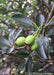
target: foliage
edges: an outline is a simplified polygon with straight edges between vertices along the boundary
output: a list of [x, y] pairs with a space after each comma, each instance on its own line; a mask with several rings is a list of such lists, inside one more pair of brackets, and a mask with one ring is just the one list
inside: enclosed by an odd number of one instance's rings
[[[0, 61], [1, 65], [0, 66], [0, 70], [4, 71], [5, 70], [7, 71], [8, 69], [8, 73], [4, 72], [4, 74], [9, 74], [11, 70], [11, 74], [15, 75], [19, 74], [20, 75], [20, 72], [23, 75], [27, 74], [26, 73], [30, 74], [29, 73], [39, 72], [46, 73], [51, 72], [49, 73], [54, 73], [54, 1], [48, 0], [28, 0], [30, 1], [24, 0], [0, 0]], [[35, 38], [35, 44], [36, 42], [38, 46], [37, 47], [35, 50], [33, 50], [30, 48], [31, 46], [25, 43], [24, 42], [24, 46], [20, 46], [20, 48], [17, 44], [16, 46], [16, 42], [17, 38], [22, 37], [22, 36], [26, 38], [29, 35], [33, 35]]]

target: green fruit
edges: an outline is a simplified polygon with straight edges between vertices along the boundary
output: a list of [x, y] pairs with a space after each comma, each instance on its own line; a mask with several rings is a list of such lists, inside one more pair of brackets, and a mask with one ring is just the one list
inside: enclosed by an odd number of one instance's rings
[[33, 43], [35, 39], [36, 38], [32, 35], [31, 35], [27, 36], [27, 37], [25, 41], [25, 43], [29, 45], [33, 44]]
[[23, 74], [24, 72], [25, 71], [21, 71], [20, 74]]
[[19, 46], [20, 46], [24, 45], [25, 39], [25, 37], [20, 37], [16, 40], [16, 44]]
[[35, 41], [31, 47], [32, 50], [35, 50], [37, 47], [38, 46], [36, 42]]

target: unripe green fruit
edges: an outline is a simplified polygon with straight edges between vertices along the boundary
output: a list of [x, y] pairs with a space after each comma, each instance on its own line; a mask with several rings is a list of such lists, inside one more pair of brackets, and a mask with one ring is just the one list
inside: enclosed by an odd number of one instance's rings
[[21, 71], [20, 74], [23, 74], [24, 72], [25, 71]]
[[31, 35], [27, 36], [27, 37], [25, 41], [25, 43], [29, 45], [33, 44], [33, 43], [35, 39], [36, 38], [32, 35]]
[[25, 37], [20, 37], [16, 40], [16, 44], [19, 46], [20, 46], [24, 45], [25, 39]]
[[36, 42], [35, 41], [31, 47], [32, 50], [35, 50], [37, 47], [38, 46]]

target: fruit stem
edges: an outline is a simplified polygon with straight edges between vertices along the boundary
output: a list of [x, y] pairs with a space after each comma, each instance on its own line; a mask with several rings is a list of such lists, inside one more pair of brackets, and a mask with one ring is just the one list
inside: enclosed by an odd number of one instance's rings
[[29, 49], [29, 53], [33, 52], [32, 51], [28, 44], [25, 43], [25, 44], [28, 48]]
[[[37, 27], [37, 31], [32, 34], [36, 37], [36, 41], [38, 38], [38, 36], [39, 36], [41, 31], [46, 28], [49, 24], [54, 18], [52, 18], [44, 27], [44, 21], [43, 24], [41, 26]], [[34, 22], [33, 24], [37, 26]]]
[[44, 30], [45, 29], [54, 18], [50, 18], [52, 19], [44, 26]]
[[41, 26], [38, 27], [34, 22], [32, 23], [36, 26], [37, 30], [38, 31], [35, 31], [32, 35], [37, 38], [35, 38], [37, 43], [38, 36], [39, 36], [41, 31], [46, 28], [49, 24], [54, 18], [52, 18], [44, 27], [44, 21]]
[[37, 29], [38, 29], [38, 27], [35, 22], [32, 21], [33, 25], [34, 24]]

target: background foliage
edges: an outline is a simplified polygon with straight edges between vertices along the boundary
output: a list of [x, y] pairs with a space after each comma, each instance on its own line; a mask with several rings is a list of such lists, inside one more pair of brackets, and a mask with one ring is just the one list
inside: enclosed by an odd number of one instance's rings
[[[0, 0], [0, 68], [1, 72], [5, 74], [10, 75], [14, 74], [15, 75], [19, 74], [20, 75], [20, 73], [24, 73], [22, 75], [26, 75], [25, 73], [33, 73], [35, 72], [42, 73], [40, 72], [45, 73], [51, 72], [49, 73], [54, 73], [54, 0]], [[31, 34], [35, 33], [37, 30], [38, 37], [37, 41], [38, 47], [37, 49], [31, 52], [28, 48], [25, 48], [25, 46], [21, 47], [19, 47], [16, 45], [15, 44], [16, 39], [20, 36], [22, 36], [26, 37]], [[40, 31], [40, 35], [39, 33]]]

